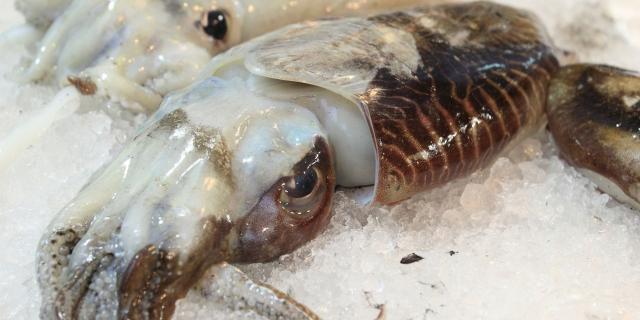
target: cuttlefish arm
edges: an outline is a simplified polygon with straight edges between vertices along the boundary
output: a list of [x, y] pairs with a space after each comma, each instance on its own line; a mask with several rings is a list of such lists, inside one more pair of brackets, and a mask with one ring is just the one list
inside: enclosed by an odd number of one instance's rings
[[206, 299], [205, 303], [217, 302], [222, 305], [232, 308], [232, 310], [246, 313], [253, 312], [270, 319], [313, 320], [319, 319], [319, 317], [306, 307], [294, 300], [286, 294], [268, 285], [257, 283], [237, 268], [227, 263], [222, 263], [211, 268], [207, 273], [205, 281], [201, 282], [206, 285], [198, 285], [193, 289], [204, 299]]

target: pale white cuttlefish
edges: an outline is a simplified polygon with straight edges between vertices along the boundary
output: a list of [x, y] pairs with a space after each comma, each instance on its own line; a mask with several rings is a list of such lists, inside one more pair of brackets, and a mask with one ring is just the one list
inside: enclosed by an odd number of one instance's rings
[[193, 82], [196, 74], [214, 55], [232, 46], [288, 24], [322, 16], [347, 16], [365, 14], [390, 8], [395, 8], [421, 2], [417, 0], [315, 0], [293, 1], [285, 0], [143, 0], [16, 0], [16, 7], [25, 15], [27, 22], [44, 32], [32, 62], [24, 74], [27, 81], [53, 80], [63, 85], [72, 84], [86, 94], [99, 94], [108, 96], [140, 111], [153, 111], [160, 103], [164, 94], [184, 87]]
[[[0, 35], [0, 44], [8, 38], [17, 43], [35, 43], [34, 58], [21, 77], [25, 82], [55, 83], [64, 86], [73, 85], [83, 94], [107, 97], [134, 112], [152, 113], [157, 108], [166, 94], [191, 84], [202, 67], [215, 55], [237, 44], [291, 23], [326, 16], [345, 16], [364, 15], [390, 8], [397, 8], [423, 2], [422, 0], [236, 0], [16, 0], [16, 7], [25, 15], [28, 25], [23, 28], [17, 28]], [[77, 109], [81, 103], [77, 93], [71, 86], [58, 94], [47, 107], [25, 121], [0, 140], [0, 168], [8, 166], [24, 150], [39, 139], [54, 122]], [[427, 0], [434, 3], [442, 0]]]

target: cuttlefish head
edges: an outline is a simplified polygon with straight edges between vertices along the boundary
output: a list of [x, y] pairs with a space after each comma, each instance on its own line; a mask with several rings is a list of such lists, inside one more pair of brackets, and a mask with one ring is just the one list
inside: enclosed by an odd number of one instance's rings
[[184, 296], [209, 267], [221, 263], [248, 263], [270, 261], [299, 247], [316, 236], [328, 224], [335, 185], [334, 160], [327, 136], [313, 113], [296, 105], [250, 94], [243, 83], [212, 78], [167, 99], [160, 110], [115, 161], [99, 173], [55, 219], [42, 239], [38, 252], [38, 276], [43, 296], [42, 317], [69, 319], [91, 317], [164, 319], [170, 317], [176, 300]]
[[139, 0], [135, 1], [113, 0], [60, 0], [52, 1], [30, 0], [18, 0], [16, 5], [25, 15], [29, 22], [44, 31], [44, 35], [38, 44], [33, 61], [25, 73], [25, 81], [43, 81], [52, 80], [63, 85], [73, 84], [86, 94], [100, 93], [130, 104], [140, 111], [153, 111], [161, 102], [163, 96], [169, 92], [186, 87], [193, 82], [198, 71], [216, 54], [239, 42], [241, 35], [238, 1], [226, 0]]

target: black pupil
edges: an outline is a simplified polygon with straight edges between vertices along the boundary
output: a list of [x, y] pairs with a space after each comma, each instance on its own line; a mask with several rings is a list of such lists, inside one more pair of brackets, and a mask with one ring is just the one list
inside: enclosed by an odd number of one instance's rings
[[314, 169], [310, 168], [301, 174], [294, 177], [295, 187], [287, 192], [288, 196], [295, 198], [301, 198], [305, 197], [309, 195], [313, 192], [317, 182], [318, 177]]
[[208, 35], [217, 40], [223, 40], [227, 34], [228, 28], [225, 13], [218, 10], [214, 10], [209, 12], [208, 11], [206, 24], [202, 25], [203, 29]]

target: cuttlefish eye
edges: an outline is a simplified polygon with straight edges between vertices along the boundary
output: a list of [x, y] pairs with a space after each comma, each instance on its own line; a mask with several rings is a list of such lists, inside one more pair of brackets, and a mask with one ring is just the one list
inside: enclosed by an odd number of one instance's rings
[[332, 200], [336, 183], [332, 152], [330, 146], [322, 139], [317, 140], [314, 147], [300, 162], [296, 164], [288, 175], [276, 183], [264, 194], [259, 202], [240, 224], [236, 253], [236, 262], [260, 262], [272, 260], [280, 256], [291, 252], [317, 236], [327, 225], [330, 217]]
[[287, 211], [292, 215], [299, 218], [303, 218], [313, 212], [314, 206], [318, 204], [321, 200], [323, 195], [326, 191], [326, 183], [319, 178], [322, 173], [318, 170], [317, 162], [313, 162], [306, 167], [301, 166], [301, 171], [296, 172], [287, 181], [282, 183], [279, 202], [282, 209]]
[[203, 13], [201, 20], [199, 23], [200, 28], [210, 37], [216, 40], [224, 40], [228, 32], [228, 20], [226, 12], [222, 10], [213, 10]]

